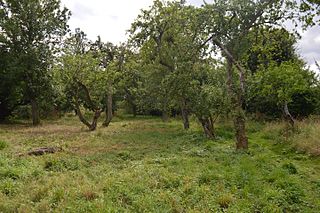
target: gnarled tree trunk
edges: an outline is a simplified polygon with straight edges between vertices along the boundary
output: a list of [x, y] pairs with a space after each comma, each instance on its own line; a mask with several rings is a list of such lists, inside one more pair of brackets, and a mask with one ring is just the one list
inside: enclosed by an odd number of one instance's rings
[[39, 107], [37, 102], [36, 99], [32, 98], [31, 101], [31, 105], [32, 117], [33, 125], [35, 126], [40, 125], [40, 116]]
[[246, 135], [245, 117], [245, 113], [243, 109], [242, 110], [243, 100], [243, 82], [243, 74], [239, 75], [241, 76], [240, 82], [241, 88], [235, 90], [235, 86], [233, 80], [233, 61], [232, 59], [228, 57], [227, 60], [227, 83], [229, 95], [230, 95], [234, 113], [234, 123], [236, 134], [236, 147], [238, 150], [243, 149], [245, 150], [248, 149], [248, 139]]
[[107, 97], [107, 101], [106, 114], [106, 118], [103, 124], [104, 127], [108, 127], [110, 124], [112, 120], [113, 116], [113, 109], [112, 111], [113, 101], [112, 92], [108, 92]]
[[181, 114], [183, 122], [184, 128], [186, 130], [188, 130], [190, 128], [189, 117], [189, 113], [187, 107], [186, 101], [184, 99], [181, 104]]
[[295, 124], [295, 121], [293, 117], [289, 111], [288, 105], [287, 102], [285, 102], [284, 107], [284, 114], [286, 119], [292, 128], [294, 128]]
[[75, 107], [76, 113], [78, 116], [81, 122], [86, 125], [89, 129], [89, 131], [95, 131], [96, 129], [99, 117], [100, 117], [103, 110], [96, 109], [94, 112], [94, 116], [92, 122], [93, 123], [88, 122], [84, 117], [81, 111], [80, 106], [77, 100], [75, 102]]
[[162, 121], [164, 122], [168, 122], [169, 121], [169, 117], [168, 110], [167, 102], [166, 101], [163, 103], [162, 116]]
[[206, 117], [198, 116], [198, 120], [199, 120], [203, 128], [205, 134], [207, 138], [211, 139], [215, 139], [215, 133], [214, 124], [213, 120], [209, 117]]
[[90, 131], [94, 131], [96, 130], [99, 117], [101, 116], [102, 110], [97, 110], [94, 112], [94, 116], [90, 127], [89, 128]]

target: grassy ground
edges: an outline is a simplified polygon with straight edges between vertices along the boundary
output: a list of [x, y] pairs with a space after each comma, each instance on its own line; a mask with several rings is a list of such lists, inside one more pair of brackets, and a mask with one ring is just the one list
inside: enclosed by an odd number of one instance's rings
[[[249, 123], [250, 152], [244, 153], [235, 153], [232, 128], [228, 125], [218, 125], [218, 140], [210, 141], [204, 138], [198, 126], [193, 123], [191, 131], [183, 131], [179, 122], [175, 121], [165, 124], [156, 118], [118, 119], [108, 128], [100, 129], [95, 132], [87, 132], [75, 118], [65, 118], [58, 121], [45, 122], [41, 127], [34, 128], [24, 124], [0, 125], [0, 212], [173, 212], [320, 212], [320, 158], [298, 152], [280, 137], [278, 125], [264, 125], [256, 123]], [[18, 155], [35, 148], [48, 146], [61, 147], [62, 151], [54, 154], [36, 157]], [[300, 139], [295, 137], [296, 144]], [[302, 133], [299, 137], [306, 137]]]

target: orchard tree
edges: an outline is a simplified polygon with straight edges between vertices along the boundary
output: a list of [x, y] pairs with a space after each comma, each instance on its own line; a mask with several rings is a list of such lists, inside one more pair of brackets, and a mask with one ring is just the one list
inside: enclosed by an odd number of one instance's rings
[[163, 115], [163, 120], [167, 120], [169, 109], [173, 106], [180, 107], [184, 128], [189, 129], [189, 115], [192, 111], [190, 101], [194, 97], [190, 97], [193, 93], [191, 83], [194, 77], [194, 65], [201, 59], [209, 55], [206, 51], [207, 44], [202, 45], [203, 41], [203, 35], [198, 20], [200, 13], [199, 9], [190, 6], [186, 6], [184, 1], [163, 2], [156, 0], [150, 9], [142, 12], [132, 26], [131, 33], [131, 40], [139, 49], [147, 71], [146, 75], [149, 80], [149, 87], [148, 91], [152, 91], [152, 95], [155, 96]]
[[257, 93], [263, 97], [268, 97], [273, 99], [277, 101], [278, 106], [282, 108], [283, 113], [286, 119], [291, 126], [294, 127], [295, 122], [293, 117], [290, 112], [288, 106], [293, 100], [293, 95], [307, 90], [314, 85], [314, 81], [313, 74], [307, 70], [304, 70], [301, 65], [302, 64], [291, 62], [285, 62], [279, 65], [269, 66], [267, 70], [258, 72], [256, 76]]
[[[227, 65], [227, 82], [229, 94], [231, 99], [236, 137], [236, 149], [248, 149], [248, 139], [246, 133], [246, 121], [244, 106], [245, 102], [246, 84], [246, 76], [247, 72], [240, 60], [248, 47], [246, 41], [248, 33], [253, 29], [260, 26], [268, 24], [272, 25], [275, 24], [286, 16], [286, 12], [283, 8], [286, 6], [284, 1], [264, 0], [253, 1], [245, 0], [216, 0], [211, 4], [206, 4], [203, 8], [203, 17], [202, 22], [206, 22], [206, 32], [210, 35], [205, 43], [210, 42], [221, 51], [218, 51], [225, 57]], [[235, 69], [238, 71], [235, 73]]]
[[123, 96], [126, 103], [134, 117], [140, 112], [138, 111], [143, 111], [141, 106], [144, 98], [143, 91], [143, 77], [142, 72], [141, 59], [139, 54], [133, 51], [126, 45], [124, 48], [124, 55], [125, 61], [122, 68], [120, 72], [121, 74], [121, 78], [118, 84], [119, 93]]
[[124, 61], [124, 57], [122, 53], [121, 48], [116, 47], [116, 46], [109, 42], [104, 44], [102, 41], [99, 35], [95, 43], [91, 44], [90, 50], [94, 53], [95, 58], [100, 59], [100, 67], [105, 71], [106, 83], [105, 81], [106, 87], [106, 112], [105, 110], [106, 117], [103, 123], [103, 127], [108, 127], [113, 117], [113, 96], [116, 89], [115, 82], [119, 73], [123, 66]]
[[39, 102], [47, 96], [46, 92], [49, 91], [51, 86], [49, 69], [52, 61], [55, 46], [60, 42], [61, 37], [65, 35], [68, 29], [67, 22], [71, 13], [66, 8], [62, 8], [60, 0], [54, 0], [50, 1], [44, 0], [0, 0], [0, 28], [2, 32], [2, 37], [7, 39], [4, 42], [7, 48], [14, 56], [14, 69], [10, 69], [10, 72], [17, 72], [17, 76], [21, 77], [20, 81], [23, 81], [23, 85], [21, 88], [21, 92], [25, 101], [31, 104], [33, 124], [36, 125], [40, 124], [39, 106]]
[[[61, 57], [55, 69], [56, 71], [55, 76], [57, 81], [61, 86], [65, 92], [67, 98], [72, 104], [77, 115], [82, 123], [88, 127], [90, 131], [96, 130], [99, 117], [106, 107], [105, 100], [107, 88], [107, 76], [105, 70], [100, 65], [100, 57], [95, 56], [91, 50], [85, 34], [78, 28], [74, 34], [67, 40], [63, 55]], [[92, 122], [89, 122], [85, 117], [82, 111], [82, 108], [93, 112]]]
[[225, 83], [226, 78], [225, 75], [225, 70], [223, 66], [216, 63], [216, 61], [212, 59], [207, 59], [201, 63], [197, 63], [194, 69], [195, 73], [194, 78], [191, 82], [192, 87], [191, 88], [190, 103], [192, 111], [191, 112], [196, 115], [199, 121], [202, 126], [204, 133], [208, 138], [212, 139], [216, 139], [215, 127], [215, 123], [219, 116], [225, 115], [229, 113], [230, 107], [229, 99], [227, 93], [227, 89]]
[[130, 30], [131, 36], [130, 40], [133, 45], [140, 50], [145, 70], [151, 70], [145, 75], [151, 82], [147, 82], [152, 96], [155, 97], [156, 103], [154, 107], [162, 111], [162, 117], [164, 121], [168, 120], [170, 108], [172, 104], [171, 97], [169, 97], [170, 88], [168, 84], [169, 82], [169, 75], [173, 73], [175, 68], [175, 63], [173, 59], [176, 52], [172, 52], [171, 47], [174, 41], [174, 27], [176, 24], [174, 20], [176, 12], [183, 7], [182, 2], [163, 2], [159, 0], [155, 0], [153, 4], [149, 10], [143, 10], [136, 20], [132, 25]]
[[[251, 82], [251, 78], [254, 77], [257, 72], [263, 72], [268, 69], [269, 66], [278, 66], [285, 62], [290, 62], [294, 61], [301, 64], [303, 67], [303, 63], [296, 51], [297, 36], [283, 28], [278, 28], [263, 26], [262, 27], [251, 30], [248, 35], [247, 39], [247, 43], [250, 44], [247, 50], [243, 56], [242, 62], [247, 70], [250, 71], [247, 78], [246, 105], [246, 110], [249, 112], [256, 112], [259, 116], [263, 114], [274, 118], [282, 115], [278, 108], [276, 99], [270, 97], [255, 95], [254, 92], [257, 86], [255, 82]], [[309, 101], [312, 96], [311, 91], [306, 91], [303, 93], [295, 93], [293, 97], [294, 98], [298, 96], [302, 103], [307, 103], [308, 107], [310, 107], [310, 112], [315, 106], [315, 102], [311, 102]], [[301, 111], [298, 104], [295, 109]], [[307, 114], [311, 113], [306, 110], [302, 110]], [[293, 111], [297, 114], [302, 114], [295, 111]], [[302, 106], [303, 108], [307, 106]]]
[[13, 111], [21, 102], [23, 98], [21, 92], [23, 85], [21, 74], [22, 74], [19, 69], [14, 63], [14, 57], [13, 55], [6, 46], [5, 42], [1, 42], [5, 40], [5, 37], [2, 37], [0, 33], [0, 77], [1, 81], [0, 88], [0, 122], [4, 121], [7, 117], [11, 115]]

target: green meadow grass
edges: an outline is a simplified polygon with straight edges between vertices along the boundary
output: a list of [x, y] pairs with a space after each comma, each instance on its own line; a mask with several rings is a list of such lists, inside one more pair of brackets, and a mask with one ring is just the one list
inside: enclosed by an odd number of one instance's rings
[[[232, 127], [228, 124], [220, 124], [217, 128], [218, 139], [212, 142], [203, 137], [200, 127], [194, 122], [190, 131], [184, 131], [180, 122], [175, 120], [163, 124], [160, 119], [148, 117], [130, 118], [118, 118], [107, 128], [100, 128], [95, 132], [88, 132], [74, 117], [67, 117], [57, 121], [47, 121], [40, 127], [35, 128], [21, 122], [17, 124], [0, 125], [0, 212], [202, 212], [320, 212], [320, 158], [301, 152], [291, 143], [282, 139], [278, 128], [253, 122], [249, 123], [249, 131], [250, 148], [248, 152], [235, 152]], [[42, 156], [20, 156], [20, 154], [39, 147], [60, 147], [63, 151]]]

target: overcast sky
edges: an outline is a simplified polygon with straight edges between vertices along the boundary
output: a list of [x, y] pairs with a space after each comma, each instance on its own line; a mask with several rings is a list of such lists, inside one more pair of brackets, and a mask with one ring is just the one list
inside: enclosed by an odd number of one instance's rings
[[[62, 4], [72, 11], [72, 16], [69, 24], [72, 30], [79, 27], [87, 34], [90, 39], [94, 40], [99, 34], [104, 42], [108, 41], [117, 44], [126, 40], [126, 32], [130, 27], [131, 24], [140, 12], [140, 9], [146, 8], [152, 4], [153, 0], [75, 0], [62, 0]], [[320, 62], [320, 26], [308, 30], [307, 32], [302, 33], [302, 38], [297, 47], [299, 52], [306, 62], [310, 65], [313, 70], [317, 70], [314, 61]], [[188, 0], [186, 1], [194, 5], [201, 5], [202, 0]]]

